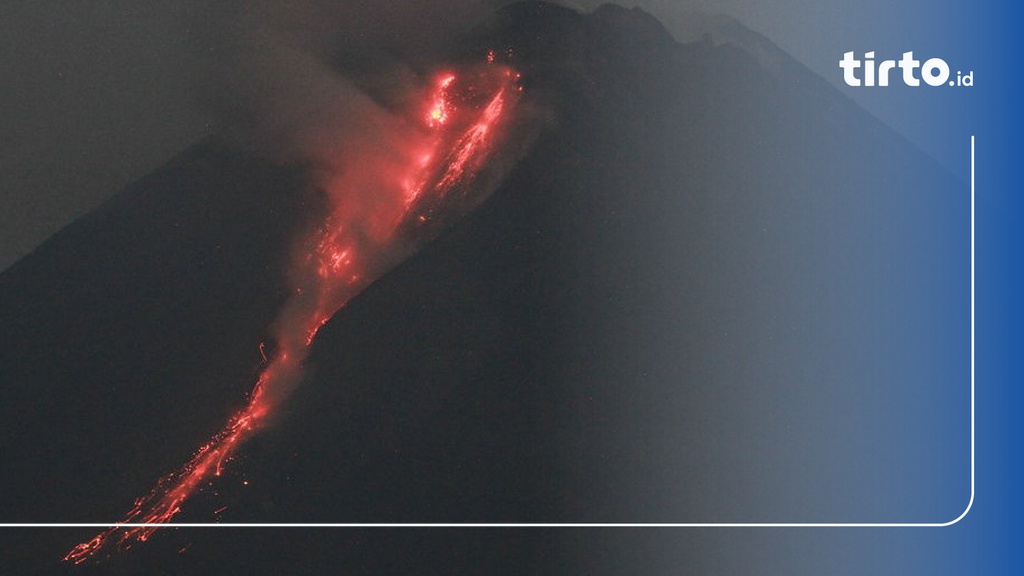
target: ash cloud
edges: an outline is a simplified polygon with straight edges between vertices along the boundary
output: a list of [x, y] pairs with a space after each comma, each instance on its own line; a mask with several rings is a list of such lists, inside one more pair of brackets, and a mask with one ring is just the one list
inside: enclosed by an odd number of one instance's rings
[[214, 111], [219, 135], [230, 144], [280, 162], [336, 169], [353, 155], [352, 146], [360, 147], [360, 153], [401, 154], [400, 136], [410, 128], [402, 110], [404, 100], [417, 92], [423, 84], [422, 73], [454, 37], [480, 22], [502, 2], [474, 0], [306, 0], [298, 2], [235, 0], [214, 5], [197, 15], [194, 27], [198, 33], [206, 104]]

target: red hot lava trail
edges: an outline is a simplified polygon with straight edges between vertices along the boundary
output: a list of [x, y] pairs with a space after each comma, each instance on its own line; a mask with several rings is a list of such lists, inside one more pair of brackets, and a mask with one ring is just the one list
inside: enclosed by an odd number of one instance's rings
[[319, 329], [365, 287], [413, 253], [435, 230], [463, 214], [490, 192], [477, 178], [500, 144], [519, 95], [518, 74], [488, 57], [488, 63], [460, 75], [450, 71], [438, 75], [418, 114], [427, 136], [416, 135], [410, 160], [397, 166], [385, 164], [383, 160], [359, 158], [359, 168], [349, 170], [325, 184], [331, 204], [327, 214], [307, 236], [294, 256], [290, 275], [291, 295], [278, 314], [273, 327], [277, 347], [269, 354], [260, 346], [266, 362], [245, 405], [230, 418], [220, 432], [203, 445], [183, 467], [159, 480], [149, 494], [137, 499], [123, 521], [73, 548], [63, 559], [78, 564], [113, 546], [121, 550], [148, 539], [159, 527], [175, 518], [185, 501], [211, 483], [242, 443], [265, 426], [270, 416], [300, 382], [304, 360]]

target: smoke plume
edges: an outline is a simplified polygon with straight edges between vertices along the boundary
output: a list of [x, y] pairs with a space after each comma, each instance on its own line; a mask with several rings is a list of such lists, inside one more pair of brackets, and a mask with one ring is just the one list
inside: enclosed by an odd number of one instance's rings
[[438, 56], [461, 33], [482, 21], [497, 3], [478, 0], [372, 0], [232, 1], [208, 9], [197, 18], [204, 72], [202, 82], [208, 105], [212, 108], [219, 124], [218, 131], [228, 142], [281, 162], [333, 167], [353, 156], [353, 147], [363, 156], [370, 149], [387, 154], [401, 154], [409, 121], [402, 111], [407, 99], [424, 88], [428, 72]]

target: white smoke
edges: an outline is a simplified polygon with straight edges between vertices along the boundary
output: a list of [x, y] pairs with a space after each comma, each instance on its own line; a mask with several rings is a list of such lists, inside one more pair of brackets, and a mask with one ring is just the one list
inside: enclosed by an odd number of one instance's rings
[[497, 3], [478, 0], [410, 1], [388, 0], [306, 0], [295, 2], [264, 0], [249, 2], [233, 1], [217, 4], [198, 15], [196, 26], [200, 34], [206, 98], [218, 121], [218, 131], [228, 142], [280, 162], [331, 165], [349, 156], [352, 146], [391, 154], [400, 148], [394, 137], [407, 122], [399, 113], [403, 100], [422, 86], [424, 69], [451, 41], [486, 17]]

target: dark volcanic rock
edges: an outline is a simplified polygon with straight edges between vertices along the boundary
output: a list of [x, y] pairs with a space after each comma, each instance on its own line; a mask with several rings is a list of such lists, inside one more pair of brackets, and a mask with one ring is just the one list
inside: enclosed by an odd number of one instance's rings
[[283, 296], [282, 266], [301, 207], [296, 174], [201, 144], [129, 188], [94, 213], [71, 225], [2, 276], [3, 384], [3, 452], [12, 464], [3, 468], [3, 517], [7, 520], [88, 520], [98, 511], [75, 506], [107, 495], [124, 503], [124, 497], [110, 495], [110, 484], [145, 486], [167, 466], [166, 458], [186, 458], [194, 448], [179, 445], [182, 434], [196, 443], [209, 436], [249, 389], [258, 345]]
[[[651, 522], [948, 520], [969, 478], [961, 477], [967, 372], [967, 321], [968, 206], [963, 185], [795, 62], [771, 71], [735, 45], [678, 44], [647, 13], [608, 6], [586, 17], [550, 4], [526, 3], [507, 8], [488, 32], [464, 45], [466, 53], [512, 48], [527, 90], [551, 112], [552, 124], [487, 204], [354, 300], [323, 329], [314, 345], [308, 376], [275, 427], [248, 443], [215, 493], [201, 495], [180, 519], [207, 522], [221, 505], [225, 522]], [[3, 476], [0, 506], [4, 520], [112, 520], [158, 476], [177, 467], [245, 397], [258, 359], [257, 347], [282, 297], [282, 265], [292, 232], [305, 218], [298, 174], [204, 144], [192, 150], [62, 233], [0, 277]], [[241, 563], [255, 571], [292, 567], [269, 550], [272, 541], [315, 568], [338, 564], [384, 573], [441, 565], [446, 557], [435, 535], [395, 535], [388, 546], [366, 532], [340, 532], [341, 548], [327, 552], [324, 533], [274, 532], [238, 535], [185, 530], [169, 533], [98, 570], [177, 566], [192, 573], [220, 573]], [[539, 534], [477, 533], [467, 534], [461, 560], [485, 567], [490, 557], [475, 547], [504, 541], [529, 573], [579, 559]], [[57, 533], [48, 552], [59, 556], [75, 539]], [[413, 546], [404, 560], [388, 553], [389, 546]]]

